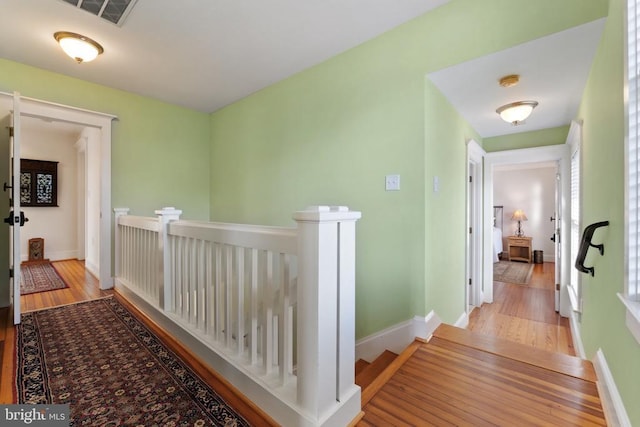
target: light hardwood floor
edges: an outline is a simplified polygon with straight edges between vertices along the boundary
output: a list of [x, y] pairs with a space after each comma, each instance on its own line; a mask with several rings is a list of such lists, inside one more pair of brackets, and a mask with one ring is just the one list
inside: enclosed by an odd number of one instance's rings
[[598, 391], [596, 374], [591, 362], [563, 354], [540, 350], [521, 344], [441, 324], [427, 343], [418, 339], [411, 345], [377, 378], [362, 393], [363, 411], [357, 427], [418, 426], [434, 425], [439, 426], [607, 426]]
[[499, 282], [494, 282], [494, 302], [490, 304], [484, 304], [470, 314], [469, 325], [467, 329], [485, 334], [494, 336], [542, 349], [571, 355], [575, 355], [571, 333], [568, 319], [560, 316], [554, 309], [554, 287], [555, 265], [552, 263], [534, 264], [533, 274], [528, 285], [522, 285]]
[[113, 290], [100, 290], [98, 279], [86, 270], [82, 261], [76, 259], [72, 260], [55, 261], [51, 263], [55, 268], [63, 279], [69, 286], [68, 288], [52, 291], [35, 293], [21, 296], [21, 310], [25, 312], [58, 306], [105, 297], [112, 294]]

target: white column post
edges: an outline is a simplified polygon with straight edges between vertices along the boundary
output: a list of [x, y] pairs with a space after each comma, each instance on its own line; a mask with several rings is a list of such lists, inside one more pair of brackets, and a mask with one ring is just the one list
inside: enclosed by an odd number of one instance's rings
[[158, 240], [159, 257], [160, 261], [159, 288], [159, 305], [162, 310], [172, 309], [173, 305], [173, 297], [172, 288], [173, 284], [171, 278], [171, 258], [169, 242], [168, 229], [169, 223], [180, 219], [182, 211], [178, 210], [173, 207], [166, 207], [155, 211], [160, 223], [160, 234]]
[[[351, 212], [345, 207], [316, 206], [295, 213], [293, 217], [298, 222], [298, 321], [297, 332], [298, 376], [297, 402], [320, 424], [334, 415], [348, 400], [350, 404], [345, 410], [355, 413], [342, 414], [349, 420], [356, 416], [360, 408], [360, 389], [354, 385], [355, 344], [355, 221], [361, 217], [360, 212]], [[357, 400], [357, 408], [352, 404]]]
[[356, 259], [355, 254], [356, 248], [355, 237], [356, 222], [361, 216], [361, 212], [349, 212], [347, 207], [337, 213], [346, 214], [351, 214], [351, 217], [341, 217], [338, 221], [339, 232], [338, 251], [338, 305], [339, 324], [338, 333], [338, 362], [339, 366], [338, 377], [338, 400], [343, 401], [351, 393], [355, 383], [355, 293]]
[[114, 272], [116, 278], [120, 277], [121, 272], [122, 250], [121, 243], [121, 238], [119, 224], [119, 218], [122, 216], [128, 215], [130, 208], [114, 208], [115, 226], [115, 235], [114, 239], [115, 247], [115, 268]]

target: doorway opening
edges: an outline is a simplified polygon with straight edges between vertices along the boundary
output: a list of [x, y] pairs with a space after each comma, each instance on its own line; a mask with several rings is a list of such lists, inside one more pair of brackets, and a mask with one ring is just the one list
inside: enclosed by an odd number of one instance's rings
[[22, 122], [21, 159], [35, 159], [56, 162], [58, 171], [56, 191], [58, 197], [57, 206], [48, 208], [23, 206], [22, 209], [30, 220], [22, 227], [21, 234], [22, 261], [26, 260], [28, 241], [33, 238], [44, 238], [44, 257], [53, 261], [72, 259], [84, 260], [87, 270], [96, 277], [100, 276], [99, 258], [100, 253], [99, 218], [99, 207], [100, 185], [99, 175], [90, 171], [99, 171], [99, 156], [95, 153], [99, 147], [95, 129], [72, 123], [68, 123], [55, 120], [30, 117], [23, 117]]
[[[483, 294], [485, 305], [497, 315], [492, 321], [495, 328], [500, 332], [547, 349], [572, 354], [574, 346], [571, 326], [567, 314], [568, 293], [566, 289], [565, 268], [569, 263], [566, 247], [568, 229], [563, 225], [569, 221], [566, 200], [569, 193], [569, 144], [489, 153], [485, 155], [483, 214], [484, 219]], [[494, 285], [493, 217], [495, 205], [503, 206], [503, 244], [502, 259], [509, 260], [510, 250], [516, 250], [512, 255], [531, 271], [533, 278], [528, 286], [505, 283]], [[547, 318], [538, 318], [540, 310], [530, 309], [528, 316], [525, 308], [518, 306], [518, 299], [529, 301], [536, 299], [547, 307]], [[497, 325], [495, 319], [506, 322], [510, 312], [515, 310], [514, 316], [524, 320], [511, 324]], [[517, 234], [519, 215], [513, 215], [518, 210], [523, 210], [526, 218], [520, 217], [520, 226], [523, 236], [513, 236], [514, 242], [508, 242], [508, 236]], [[469, 329], [478, 330], [479, 320], [471, 315]], [[541, 257], [539, 265], [534, 262], [534, 249]], [[501, 189], [499, 181], [508, 181], [507, 189]], [[523, 329], [514, 328], [514, 324], [528, 325]], [[536, 294], [524, 297], [523, 293]], [[557, 293], [558, 305], [554, 306]], [[554, 244], [552, 237], [559, 243]]]
[[[92, 152], [99, 153], [96, 171], [98, 192], [94, 193], [97, 209], [93, 215], [97, 218], [95, 229], [96, 243], [99, 251], [96, 262], [96, 270], [101, 289], [113, 288], [111, 257], [111, 123], [115, 116], [97, 112], [61, 105], [30, 98], [22, 97], [18, 94], [0, 93], [0, 117], [9, 116], [16, 110], [18, 118], [27, 120], [34, 119], [50, 122], [71, 124], [90, 129], [94, 143]], [[2, 299], [5, 305], [12, 304], [14, 313], [14, 322], [19, 323], [20, 304], [19, 292], [2, 292]], [[19, 147], [23, 127], [19, 125], [14, 131], [13, 144], [14, 148]], [[13, 258], [19, 263], [22, 253]], [[0, 282], [0, 286], [6, 289], [7, 285]], [[14, 295], [11, 301], [6, 300], [10, 295]], [[89, 218], [89, 209], [85, 215]], [[13, 178], [16, 183], [20, 180]], [[9, 164], [8, 158], [5, 163]], [[15, 122], [20, 124], [21, 120]], [[23, 156], [14, 156], [20, 158]]]

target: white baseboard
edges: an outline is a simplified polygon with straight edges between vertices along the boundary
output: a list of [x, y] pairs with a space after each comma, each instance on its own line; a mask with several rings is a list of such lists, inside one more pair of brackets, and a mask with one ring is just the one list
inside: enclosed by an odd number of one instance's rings
[[587, 359], [582, 341], [577, 317], [579, 314], [572, 310], [570, 310], [569, 318], [570, 324], [571, 333], [573, 344], [573, 346], [577, 356], [583, 359]]
[[621, 397], [616, 386], [602, 349], [599, 349], [596, 353], [593, 362], [598, 380], [597, 384], [600, 397], [608, 426], [633, 427], [629, 419]]
[[370, 362], [387, 349], [399, 354], [417, 337], [427, 339], [433, 332], [441, 322], [440, 318], [432, 311], [425, 317], [418, 316], [401, 323], [397, 324], [371, 335], [361, 339], [356, 342], [355, 356], [356, 360], [362, 359]]
[[[45, 255], [49, 260], [54, 261], [73, 259], [76, 259], [78, 256], [78, 250], [69, 250], [67, 251], [47, 251]], [[28, 261], [28, 255], [29, 254], [25, 253], [21, 255], [21, 261]]]
[[[92, 275], [96, 277], [100, 277], [99, 271], [99, 267], [88, 260], [85, 260], [85, 269], [89, 271]], [[106, 289], [102, 287], [101, 285], [101, 289]]]
[[463, 313], [454, 324], [454, 326], [465, 329], [467, 327], [469, 323], [469, 318], [468, 313], [464, 312]]

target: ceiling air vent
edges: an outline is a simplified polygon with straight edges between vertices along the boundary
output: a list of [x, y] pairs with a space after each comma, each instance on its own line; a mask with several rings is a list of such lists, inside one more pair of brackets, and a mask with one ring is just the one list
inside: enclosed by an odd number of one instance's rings
[[121, 26], [133, 7], [137, 0], [61, 0], [115, 24]]

